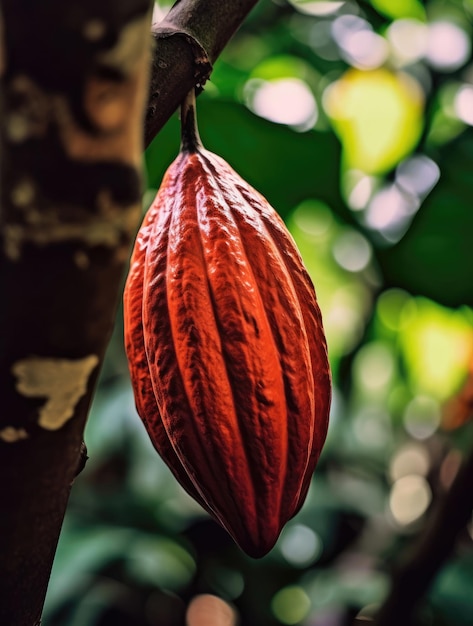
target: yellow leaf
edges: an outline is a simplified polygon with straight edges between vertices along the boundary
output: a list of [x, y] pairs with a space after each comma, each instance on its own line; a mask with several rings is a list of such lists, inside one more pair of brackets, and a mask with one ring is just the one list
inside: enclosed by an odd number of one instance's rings
[[350, 69], [326, 90], [325, 107], [334, 127], [343, 145], [345, 165], [348, 168], [358, 169], [370, 174], [385, 172], [393, 167], [414, 148], [422, 130], [423, 92], [416, 80], [400, 72], [396, 73], [383, 68], [371, 71]]
[[401, 345], [413, 390], [418, 393], [426, 393], [439, 400], [443, 401], [457, 391], [465, 378], [473, 356], [473, 329], [471, 325], [471, 316], [467, 309], [450, 310], [424, 298], [416, 298], [407, 303], [403, 314], [406, 320], [401, 331]]

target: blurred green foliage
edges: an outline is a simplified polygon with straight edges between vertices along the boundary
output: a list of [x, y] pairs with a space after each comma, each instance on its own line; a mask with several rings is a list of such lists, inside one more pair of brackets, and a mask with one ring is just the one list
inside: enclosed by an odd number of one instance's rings
[[[433, 503], [445, 490], [473, 437], [461, 391], [473, 369], [473, 265], [470, 254], [473, 231], [473, 65], [471, 51], [473, 4], [470, 0], [339, 1], [261, 0], [216, 64], [212, 77], [197, 103], [202, 142], [223, 157], [267, 198], [286, 220], [314, 281], [324, 317], [334, 378], [334, 400], [328, 439], [304, 508], [285, 528], [274, 551], [258, 562], [244, 556], [227, 535], [182, 491], [152, 448], [135, 410], [123, 349], [121, 314], [112, 339], [86, 433], [90, 461], [74, 487], [52, 575], [43, 626], [176, 626], [184, 624], [185, 607], [197, 593], [213, 593], [233, 604], [243, 626], [297, 624], [308, 626], [342, 626], [383, 600], [389, 586], [389, 570], [401, 549], [420, 533]], [[418, 625], [466, 626], [473, 623], [473, 574], [472, 527], [466, 530], [428, 596]], [[180, 144], [177, 116], [169, 121], [145, 155], [148, 185], [143, 204], [148, 206]], [[157, 18], [166, 7], [156, 5]]]

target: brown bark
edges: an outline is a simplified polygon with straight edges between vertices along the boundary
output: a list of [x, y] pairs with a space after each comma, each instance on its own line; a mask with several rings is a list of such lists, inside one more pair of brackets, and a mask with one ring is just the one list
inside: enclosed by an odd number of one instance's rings
[[[72, 482], [84, 463], [83, 432], [89, 405], [113, 322], [124, 268], [140, 212], [143, 112], [148, 82], [150, 12], [148, 0], [42, 0], [0, 0], [5, 28], [0, 29], [0, 210], [0, 503], [0, 625], [31, 626], [39, 622], [51, 566]], [[171, 12], [169, 29], [185, 30], [192, 35], [158, 36], [155, 57], [151, 115], [148, 119], [148, 139], [161, 127], [193, 83], [200, 79], [202, 50], [193, 38], [200, 37], [212, 62], [254, 2], [182, 2]], [[206, 37], [206, 19], [210, 29]]]
[[458, 537], [470, 520], [473, 507], [473, 451], [465, 459], [448, 491], [437, 503], [427, 520], [425, 528], [416, 541], [403, 556], [393, 571], [391, 588], [374, 621], [375, 626], [397, 626], [401, 624], [408, 626], [416, 623], [415, 612], [442, 567], [451, 555]]
[[1, 301], [0, 376], [1, 393], [0, 442], [0, 624], [20, 626], [39, 623], [43, 600], [70, 488], [81, 463], [82, 436], [88, 407], [113, 321], [119, 286], [140, 209], [142, 123], [148, 76], [150, 8], [147, 0], [129, 0], [97, 8], [96, 1], [31, 3], [24, 0], [3, 0], [2, 11], [5, 23], [3, 51], [1, 155], [1, 211], [0, 278]]
[[153, 32], [156, 43], [152, 66], [149, 100], [145, 124], [145, 144], [148, 145], [184, 99], [186, 95], [195, 84], [204, 84], [210, 73], [211, 67], [228, 41], [250, 11], [256, 4], [258, 0], [235, 0], [231, 1], [205, 0], [181, 0], [175, 4], [167, 16], [164, 23], [153, 25]]

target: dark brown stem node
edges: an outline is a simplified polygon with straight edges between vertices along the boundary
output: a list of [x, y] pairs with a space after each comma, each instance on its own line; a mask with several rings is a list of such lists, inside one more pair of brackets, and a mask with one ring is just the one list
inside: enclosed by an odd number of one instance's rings
[[76, 468], [75, 478], [83, 471], [89, 458], [87, 453], [87, 449], [86, 445], [84, 441], [82, 441], [81, 444], [80, 452], [77, 469]]

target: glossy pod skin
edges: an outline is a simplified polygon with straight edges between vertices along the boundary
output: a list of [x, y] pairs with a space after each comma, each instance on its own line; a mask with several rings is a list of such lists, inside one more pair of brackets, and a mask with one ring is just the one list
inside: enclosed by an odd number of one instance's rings
[[323, 327], [314, 289], [291, 236], [275, 210], [222, 159], [201, 147], [194, 123], [193, 99], [183, 110], [183, 140], [181, 152], [168, 170], [153, 204], [148, 211], [136, 241], [124, 294], [125, 342], [137, 408], [154, 445], [181, 485], [226, 529], [245, 552], [254, 557], [263, 557], [274, 545], [284, 525], [302, 506], [326, 436], [331, 393], [331, 382]]

